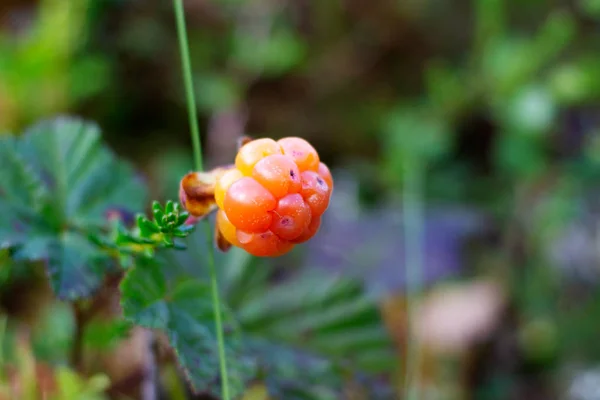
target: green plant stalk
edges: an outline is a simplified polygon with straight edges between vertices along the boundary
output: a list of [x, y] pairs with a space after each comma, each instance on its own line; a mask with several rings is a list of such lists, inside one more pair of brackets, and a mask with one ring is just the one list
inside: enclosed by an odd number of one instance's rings
[[[195, 167], [197, 171], [203, 171], [203, 166], [200, 137], [198, 125], [197, 111], [192, 76], [191, 65], [183, 5], [181, 0], [173, 0], [179, 40], [188, 111], [193, 147]], [[223, 400], [230, 400], [230, 394], [228, 376], [228, 372], [226, 363], [224, 339], [222, 321], [220, 297], [215, 264], [215, 259], [213, 251], [211, 229], [207, 218], [204, 222], [206, 228], [209, 271], [210, 275], [212, 298], [217, 338]]]
[[405, 372], [405, 378], [406, 400], [419, 400], [420, 350], [414, 334], [414, 323], [417, 312], [419, 297], [423, 287], [422, 269], [423, 265], [422, 252], [423, 240], [422, 236], [423, 232], [423, 165], [412, 157], [407, 157], [404, 166], [403, 211], [403, 224], [405, 248], [405, 265], [407, 309], [407, 338]]

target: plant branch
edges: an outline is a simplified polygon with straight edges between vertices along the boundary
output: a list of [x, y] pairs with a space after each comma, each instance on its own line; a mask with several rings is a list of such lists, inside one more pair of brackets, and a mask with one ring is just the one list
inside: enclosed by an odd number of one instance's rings
[[[188, 41], [185, 22], [185, 18], [182, 0], [173, 0], [177, 25], [182, 62], [183, 74], [185, 83], [187, 103], [194, 153], [195, 167], [197, 171], [203, 171], [200, 136], [198, 125], [197, 110], [195, 100]], [[207, 218], [205, 221], [209, 269], [211, 284], [212, 299], [217, 337], [223, 400], [230, 400], [230, 393], [228, 379], [228, 373], [226, 364], [224, 338], [223, 331], [219, 290], [216, 271], [211, 229]]]

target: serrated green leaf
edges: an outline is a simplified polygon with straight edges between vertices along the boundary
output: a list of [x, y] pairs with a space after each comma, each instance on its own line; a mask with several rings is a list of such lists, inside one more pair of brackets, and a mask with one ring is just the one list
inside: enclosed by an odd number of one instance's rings
[[[276, 398], [301, 399], [345, 398], [340, 394], [343, 382], [358, 374], [370, 375], [389, 372], [398, 361], [391, 340], [382, 322], [376, 301], [365, 294], [359, 281], [343, 276], [337, 276], [322, 270], [304, 268], [274, 285], [271, 278], [281, 266], [254, 258], [234, 247], [229, 253], [217, 257], [224, 296], [241, 327], [245, 348], [257, 361], [261, 375], [266, 377], [270, 393]], [[166, 253], [170, 270], [203, 271], [201, 258], [205, 239], [203, 230], [198, 230], [191, 238], [190, 251], [183, 253]], [[388, 385], [375, 383], [367, 379], [362, 384], [373, 398], [393, 398], [388, 394], [380, 396], [374, 391], [389, 389]]]
[[26, 162], [18, 151], [16, 140], [10, 137], [0, 137], [0, 211], [2, 215], [0, 222], [0, 246], [9, 247], [22, 243], [26, 238], [32, 225], [41, 222], [38, 213], [42, 209], [46, 194], [45, 189], [41, 180], [34, 171]]
[[[145, 200], [145, 190], [142, 182], [134, 176], [133, 170], [128, 164], [118, 161], [109, 149], [102, 145], [99, 128], [94, 124], [76, 118], [61, 117], [36, 124], [18, 138], [0, 137], [0, 211], [3, 217], [0, 223], [0, 247], [15, 247], [15, 257], [26, 260], [46, 260], [53, 287], [59, 297], [70, 299], [90, 294], [102, 277], [103, 270], [110, 267], [109, 260], [101, 258], [95, 247], [98, 243], [89, 240], [89, 234], [108, 224], [106, 213], [110, 210], [126, 210], [133, 211], [141, 208]], [[85, 257], [93, 257], [92, 262]]]
[[73, 233], [65, 233], [49, 244], [48, 251], [47, 267], [51, 285], [57, 297], [61, 299], [72, 300], [90, 295], [98, 287], [101, 281], [103, 270], [110, 260], [85, 238]]
[[[167, 267], [152, 259], [141, 258], [133, 269], [128, 272], [121, 285], [123, 311], [126, 318], [139, 325], [165, 332], [177, 356], [179, 361], [196, 392], [219, 393], [219, 366], [216, 336], [214, 330], [212, 300], [209, 286], [203, 282], [191, 279], [179, 280], [169, 277], [163, 270]], [[253, 370], [252, 360], [241, 356], [238, 339], [233, 335], [228, 335], [226, 352], [228, 357], [229, 383], [234, 393], [241, 393]], [[224, 313], [224, 319], [228, 332], [234, 327], [230, 313]]]

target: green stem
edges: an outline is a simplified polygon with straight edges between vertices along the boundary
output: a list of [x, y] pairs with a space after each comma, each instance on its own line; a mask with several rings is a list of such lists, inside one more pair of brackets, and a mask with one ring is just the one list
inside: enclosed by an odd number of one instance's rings
[[[198, 125], [197, 110], [195, 101], [188, 41], [182, 0], [174, 0], [174, 5], [182, 62], [183, 74], [185, 83], [188, 112], [193, 146], [195, 167], [198, 172], [203, 170], [200, 138]], [[226, 361], [219, 289], [217, 278], [211, 230], [208, 220], [206, 218], [204, 222], [206, 228], [209, 270], [211, 283], [212, 300], [217, 336], [219, 358], [222, 388], [222, 396], [223, 400], [230, 400], [230, 394]]]
[[423, 287], [422, 267], [423, 263], [422, 256], [422, 242], [423, 220], [422, 165], [407, 158], [404, 167], [403, 215], [405, 251], [406, 290], [407, 302], [407, 322], [408, 330], [405, 384], [407, 400], [415, 400], [419, 398], [420, 353], [419, 346], [414, 335], [414, 323], [417, 312], [418, 299]]
[[182, 0], [174, 0], [174, 4], [177, 27], [182, 63], [182, 67], [186, 93], [186, 98], [191, 135], [193, 146], [194, 164], [197, 171], [203, 171], [203, 166], [202, 155], [196, 103], [194, 93], [191, 64], [184, 12]]

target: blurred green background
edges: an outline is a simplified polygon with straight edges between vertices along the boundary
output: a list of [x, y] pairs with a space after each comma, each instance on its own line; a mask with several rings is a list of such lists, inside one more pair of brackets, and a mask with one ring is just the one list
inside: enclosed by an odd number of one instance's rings
[[[406, 271], [405, 260], [423, 260], [424, 308], [418, 315], [419, 342], [423, 349], [422, 382], [430, 398], [517, 399], [600, 399], [600, 233], [600, 0], [252, 0], [186, 0], [185, 4], [204, 149], [209, 167], [229, 163], [234, 158], [238, 136], [300, 136], [309, 140], [332, 170], [337, 186], [321, 233], [286, 262], [305, 264], [364, 277], [369, 289], [381, 305], [384, 322], [397, 345], [399, 364], [404, 361]], [[35, 121], [59, 114], [77, 115], [98, 122], [109, 145], [143, 173], [154, 199], [176, 199], [178, 179], [191, 169], [192, 159], [179, 53], [171, 1], [154, 0], [3, 0], [0, 4], [0, 134], [20, 132]]]

